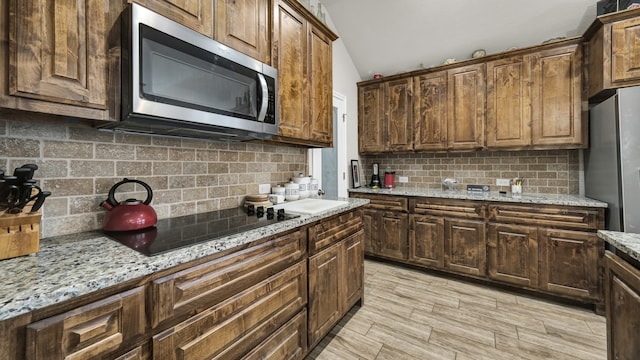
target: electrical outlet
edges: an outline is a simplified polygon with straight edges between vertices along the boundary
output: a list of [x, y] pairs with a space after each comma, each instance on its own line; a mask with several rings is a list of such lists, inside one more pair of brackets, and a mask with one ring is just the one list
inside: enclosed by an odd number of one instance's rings
[[497, 179], [496, 180], [496, 185], [499, 186], [509, 186], [510, 184], [510, 179], [499, 178]]
[[270, 184], [259, 184], [259, 194], [269, 194], [271, 190], [271, 188]]
[[407, 176], [399, 176], [398, 181], [400, 183], [408, 183], [409, 180]]

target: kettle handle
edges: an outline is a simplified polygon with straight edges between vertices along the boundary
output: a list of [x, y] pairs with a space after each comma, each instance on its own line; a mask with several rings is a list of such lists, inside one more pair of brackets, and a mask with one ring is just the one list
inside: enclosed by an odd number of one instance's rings
[[119, 203], [115, 199], [115, 192], [118, 187], [126, 183], [137, 183], [143, 186], [147, 192], [147, 197], [143, 204], [148, 205], [151, 201], [153, 197], [153, 193], [151, 187], [143, 181], [134, 179], [130, 179], [124, 178], [123, 180], [113, 185], [109, 192], [107, 202], [115, 206]]

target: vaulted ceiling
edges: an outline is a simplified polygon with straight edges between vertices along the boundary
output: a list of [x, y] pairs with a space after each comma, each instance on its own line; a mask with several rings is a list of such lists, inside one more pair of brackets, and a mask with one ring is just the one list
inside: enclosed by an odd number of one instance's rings
[[370, 79], [374, 73], [388, 75], [441, 64], [448, 58], [469, 59], [474, 50], [483, 49], [489, 54], [501, 52], [515, 47], [520, 48], [536, 45], [553, 38], [580, 36], [596, 17], [596, 0], [356, 0], [321, 0], [363, 79]]

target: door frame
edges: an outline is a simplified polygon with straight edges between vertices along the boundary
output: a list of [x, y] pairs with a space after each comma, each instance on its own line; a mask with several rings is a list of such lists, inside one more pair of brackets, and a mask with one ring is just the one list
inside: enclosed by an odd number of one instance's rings
[[[338, 177], [337, 181], [338, 189], [338, 197], [348, 197], [348, 180], [347, 171], [348, 167], [347, 150], [347, 141], [346, 137], [347, 129], [347, 97], [335, 91], [333, 93], [333, 104], [331, 114], [335, 106], [338, 110], [338, 115], [333, 124], [333, 127], [336, 128], [337, 139], [333, 138], [333, 143], [337, 153], [337, 171]], [[319, 184], [319, 188], [322, 188], [322, 149], [317, 148], [308, 150], [308, 166], [309, 174], [312, 174], [314, 178], [318, 179]]]

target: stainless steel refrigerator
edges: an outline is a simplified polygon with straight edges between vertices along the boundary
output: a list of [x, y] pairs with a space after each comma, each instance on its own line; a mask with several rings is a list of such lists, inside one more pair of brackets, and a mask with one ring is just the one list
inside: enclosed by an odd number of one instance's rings
[[585, 196], [608, 203], [606, 222], [607, 229], [634, 233], [640, 233], [640, 87], [631, 87], [618, 90], [613, 96], [591, 108], [589, 120], [590, 140], [589, 148], [584, 153]]

